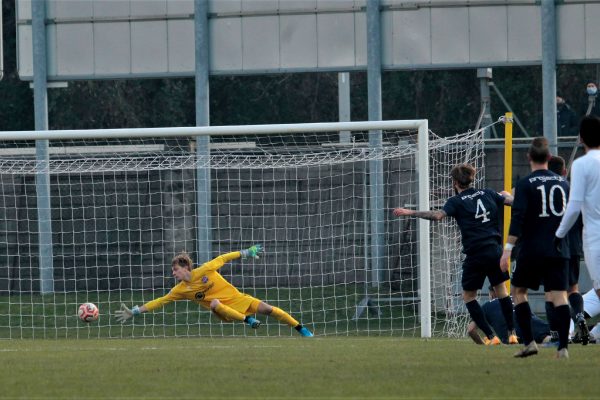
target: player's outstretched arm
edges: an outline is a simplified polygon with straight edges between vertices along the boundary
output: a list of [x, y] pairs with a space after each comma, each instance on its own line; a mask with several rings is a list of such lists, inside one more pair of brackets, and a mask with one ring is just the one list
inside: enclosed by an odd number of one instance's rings
[[123, 323], [128, 320], [135, 316], [147, 311], [144, 305], [140, 307], [135, 306], [130, 310], [123, 302], [120, 309], [115, 312], [115, 316], [118, 322]]
[[437, 221], [441, 220], [448, 215], [442, 210], [438, 210], [422, 211], [412, 210], [404, 208], [395, 208], [393, 211], [393, 215], [398, 217], [403, 216], [411, 216], [415, 217], [429, 220], [433, 221]]
[[241, 250], [240, 253], [242, 258], [245, 259], [249, 257], [251, 258], [258, 259], [260, 254], [264, 252], [263, 248], [261, 244], [257, 244], [252, 246], [247, 249]]

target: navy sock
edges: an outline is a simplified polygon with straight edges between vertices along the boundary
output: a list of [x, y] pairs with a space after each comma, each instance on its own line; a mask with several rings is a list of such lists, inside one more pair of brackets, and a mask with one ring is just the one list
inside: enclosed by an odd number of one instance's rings
[[552, 302], [546, 300], [545, 305], [545, 309], [547, 318], [549, 325], [551, 331], [557, 331], [558, 329], [556, 324], [556, 320], [554, 306]]
[[473, 321], [474, 321], [478, 328], [482, 330], [489, 339], [493, 338], [494, 334], [485, 317], [483, 311], [480, 306], [477, 300], [473, 300], [465, 304], [465, 305]]
[[531, 320], [531, 311], [530, 306], [528, 302], [524, 302], [519, 304], [514, 307], [516, 319], [518, 324], [521, 328], [522, 333], [523, 337], [523, 342], [526, 346], [533, 341], [533, 336]]
[[513, 314], [513, 305], [510, 296], [506, 296], [508, 297], [500, 298], [499, 301], [503, 315], [506, 322], [508, 332], [511, 334], [514, 329]]
[[554, 308], [554, 311], [556, 319], [557, 329], [559, 336], [559, 344], [558, 349], [567, 348], [568, 346], [568, 342], [570, 319], [570, 313], [569, 306], [565, 304]]
[[573, 311], [572, 317], [574, 321], [576, 318], [577, 314], [582, 313], [583, 313], [583, 302], [584, 304], [583, 298], [581, 294], [577, 292], [574, 292], [569, 295], [568, 299], [570, 304]]

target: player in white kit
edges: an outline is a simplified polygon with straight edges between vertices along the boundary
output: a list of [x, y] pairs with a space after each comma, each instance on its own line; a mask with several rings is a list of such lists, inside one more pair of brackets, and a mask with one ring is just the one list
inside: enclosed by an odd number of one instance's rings
[[600, 297], [600, 118], [593, 116], [583, 117], [580, 126], [580, 139], [584, 146], [586, 154], [573, 162], [571, 173], [571, 189], [566, 210], [556, 234], [557, 242], [564, 238], [577, 219], [580, 212], [583, 216], [584, 227], [583, 232], [583, 246], [585, 263], [593, 283], [596, 295]]

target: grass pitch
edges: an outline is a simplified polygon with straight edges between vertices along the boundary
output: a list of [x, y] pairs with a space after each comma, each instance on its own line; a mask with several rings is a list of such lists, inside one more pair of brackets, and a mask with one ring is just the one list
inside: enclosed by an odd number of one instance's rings
[[516, 346], [482, 347], [468, 341], [443, 339], [350, 338], [281, 338], [165, 339], [27, 340], [0, 341], [0, 398], [5, 398], [184, 399], [272, 399], [279, 398], [312, 399], [480, 398], [493, 399], [520, 398], [539, 399], [560, 398], [579, 399], [596, 397], [597, 393], [597, 367], [600, 363], [600, 345], [570, 345], [571, 358], [567, 360], [554, 360], [555, 349], [542, 349], [539, 355], [525, 359], [513, 359]]

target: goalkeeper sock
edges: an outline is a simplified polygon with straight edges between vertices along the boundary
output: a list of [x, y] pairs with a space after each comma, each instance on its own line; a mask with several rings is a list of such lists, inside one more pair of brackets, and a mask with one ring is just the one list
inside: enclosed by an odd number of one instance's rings
[[270, 315], [282, 322], [292, 327], [296, 327], [300, 323], [298, 321], [293, 318], [293, 317], [281, 309], [277, 307], [272, 307], [272, 310]]
[[506, 296], [506, 297], [498, 299], [501, 306], [502, 313], [504, 317], [507, 327], [509, 334], [511, 334], [514, 329], [513, 310], [513, 305], [510, 296]]
[[494, 333], [493, 333], [492, 329], [488, 323], [482, 310], [480, 305], [477, 300], [473, 300], [465, 304], [471, 318], [474, 321], [478, 328], [482, 330], [486, 336], [490, 339], [494, 337]]
[[528, 302], [524, 302], [519, 304], [514, 307], [517, 324], [521, 327], [523, 343], [526, 345], [530, 344], [533, 340], [532, 324], [531, 317], [531, 311], [530, 306]]
[[225, 305], [221, 303], [219, 303], [213, 311], [228, 320], [234, 320], [243, 321], [245, 320], [245, 316], [241, 313], [237, 311], [232, 308]]

